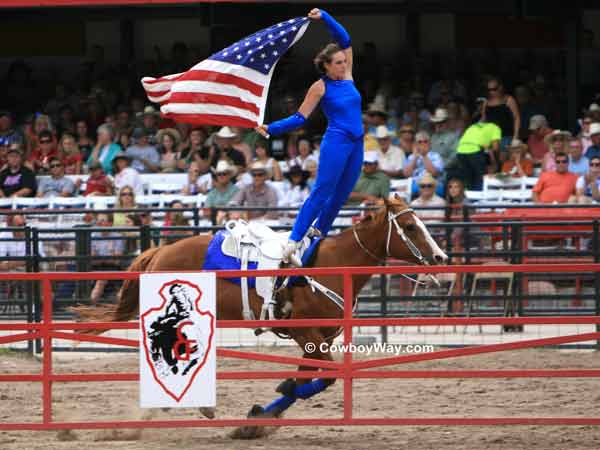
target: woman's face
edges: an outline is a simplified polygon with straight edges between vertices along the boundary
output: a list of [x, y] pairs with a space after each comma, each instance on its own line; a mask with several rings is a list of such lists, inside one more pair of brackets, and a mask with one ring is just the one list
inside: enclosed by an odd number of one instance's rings
[[122, 133], [119, 139], [119, 142], [124, 149], [125, 149], [129, 146], [130, 138], [128, 134], [126, 133]]
[[163, 136], [162, 143], [163, 147], [167, 150], [172, 150], [174, 146], [174, 141], [172, 137], [170, 135], [166, 134]]
[[451, 182], [448, 187], [449, 193], [451, 197], [456, 197], [462, 194], [462, 187], [460, 183], [456, 182]]
[[62, 145], [64, 150], [68, 153], [69, 153], [75, 149], [75, 143], [73, 139], [71, 138], [64, 138], [63, 141]]
[[295, 185], [297, 185], [301, 184], [302, 180], [302, 175], [300, 174], [293, 174], [290, 179], [292, 184]]
[[86, 123], [82, 121], [79, 121], [77, 124], [76, 129], [79, 136], [84, 137], [82, 136], [87, 136], [88, 128]]
[[268, 156], [266, 148], [260, 145], [257, 145], [255, 149], [256, 154], [257, 158], [262, 159], [267, 157]]
[[133, 191], [132, 191], [128, 189], [122, 189], [119, 195], [121, 201], [121, 205], [132, 205], [134, 204], [134, 200]]
[[332, 79], [344, 79], [347, 68], [347, 62], [345, 54], [342, 50], [332, 55], [331, 62], [324, 64], [327, 76]]
[[492, 80], [487, 83], [487, 87], [488, 95], [491, 98], [498, 97], [502, 95], [502, 87], [496, 80]]
[[298, 144], [298, 151], [301, 156], [306, 157], [311, 153], [311, 150], [309, 142], [305, 140], [301, 140]]
[[561, 138], [554, 138], [552, 142], [552, 148], [555, 152], [560, 150], [564, 148], [564, 140]]

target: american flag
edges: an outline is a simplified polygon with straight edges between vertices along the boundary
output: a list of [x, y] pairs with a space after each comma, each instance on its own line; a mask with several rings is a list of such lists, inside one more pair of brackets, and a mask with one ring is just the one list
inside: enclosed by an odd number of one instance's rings
[[161, 104], [161, 114], [178, 122], [226, 126], [255, 127], [263, 122], [266, 101], [270, 81], [276, 65], [281, 56], [302, 37], [309, 23], [308, 17], [298, 17], [274, 25], [253, 34], [214, 54], [185, 72], [158, 78], [146, 77], [142, 78], [142, 84], [150, 101]]

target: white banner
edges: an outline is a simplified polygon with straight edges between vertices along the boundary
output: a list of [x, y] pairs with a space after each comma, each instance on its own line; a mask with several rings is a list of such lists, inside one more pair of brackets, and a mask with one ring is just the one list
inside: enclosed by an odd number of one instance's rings
[[215, 336], [216, 322], [216, 278], [214, 273], [181, 274], [173, 273], [141, 274], [140, 282], [140, 404], [142, 408], [163, 407], [204, 407], [216, 406], [216, 340]]

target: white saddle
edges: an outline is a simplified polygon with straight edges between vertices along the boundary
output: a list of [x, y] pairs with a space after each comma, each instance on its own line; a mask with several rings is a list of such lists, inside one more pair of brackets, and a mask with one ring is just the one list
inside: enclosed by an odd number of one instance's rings
[[[249, 262], [256, 262], [258, 270], [278, 269], [283, 259], [284, 247], [288, 240], [290, 232], [276, 232], [266, 225], [261, 223], [248, 223], [242, 220], [229, 221], [224, 225], [229, 234], [223, 241], [221, 249], [224, 254], [239, 259], [242, 270], [247, 270]], [[263, 304], [260, 319], [273, 318], [275, 301], [274, 296], [276, 277], [256, 277], [256, 292], [263, 300]], [[248, 288], [248, 279], [242, 276], [241, 281], [243, 318], [247, 320], [256, 319], [249, 305]], [[309, 247], [310, 240], [306, 237], [299, 247], [299, 257]]]

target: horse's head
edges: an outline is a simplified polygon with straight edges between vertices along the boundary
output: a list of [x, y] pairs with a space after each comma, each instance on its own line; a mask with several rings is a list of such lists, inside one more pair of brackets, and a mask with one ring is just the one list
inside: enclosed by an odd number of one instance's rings
[[386, 235], [386, 256], [389, 256], [422, 265], [438, 265], [447, 263], [448, 257], [439, 247], [430, 234], [424, 224], [400, 197], [396, 196], [389, 200], [384, 200], [385, 208], [378, 213], [379, 219], [385, 221], [386, 225], [385, 231]]

